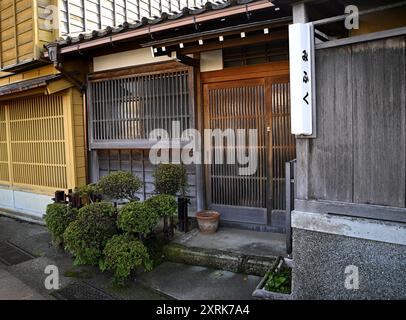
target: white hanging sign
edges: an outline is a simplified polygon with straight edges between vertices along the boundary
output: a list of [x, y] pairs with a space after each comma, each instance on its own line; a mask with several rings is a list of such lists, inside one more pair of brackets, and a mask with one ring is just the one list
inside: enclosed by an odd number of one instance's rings
[[291, 133], [297, 135], [313, 135], [312, 119], [313, 114], [314, 76], [313, 65], [314, 67], [314, 30], [312, 23], [297, 23], [289, 26], [289, 41], [290, 71], [291, 101]]

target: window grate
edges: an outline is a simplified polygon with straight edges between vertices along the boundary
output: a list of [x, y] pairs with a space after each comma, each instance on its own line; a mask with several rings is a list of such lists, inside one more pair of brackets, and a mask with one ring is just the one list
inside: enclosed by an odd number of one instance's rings
[[164, 129], [171, 133], [173, 121], [179, 121], [181, 131], [192, 127], [193, 111], [190, 101], [188, 78], [188, 71], [179, 71], [157, 74], [126, 77], [92, 82], [90, 86], [91, 101], [90, 105], [91, 111], [90, 115], [91, 143], [106, 142], [138, 142], [147, 140], [151, 132], [155, 129]]

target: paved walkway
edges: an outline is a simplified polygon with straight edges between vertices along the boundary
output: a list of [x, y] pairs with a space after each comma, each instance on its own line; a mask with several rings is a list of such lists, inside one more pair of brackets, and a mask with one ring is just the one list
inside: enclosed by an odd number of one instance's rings
[[252, 299], [252, 294], [261, 279], [261, 277], [236, 273], [197, 266], [193, 266], [169, 262], [164, 262], [152, 272], [140, 275], [138, 281], [155, 290], [167, 296], [177, 300], [247, 300]]
[[0, 300], [45, 300], [45, 298], [37, 292], [30, 287], [26, 285], [21, 281], [5, 270], [1, 269], [2, 268], [0, 265]]
[[[152, 272], [138, 275], [135, 281], [128, 282], [127, 286], [123, 288], [114, 287], [111, 282], [111, 274], [102, 272], [97, 268], [90, 266], [83, 266], [77, 267], [73, 265], [73, 259], [66, 253], [55, 249], [51, 244], [51, 238], [45, 227], [0, 216], [0, 241], [7, 241], [32, 254], [35, 258], [16, 265], [8, 266], [0, 264], [0, 299], [53, 299], [58, 298], [54, 291], [47, 290], [44, 285], [46, 275], [44, 271], [47, 265], [54, 265], [58, 267], [60, 280], [60, 289], [70, 293], [71, 298], [82, 297], [79, 299], [92, 299], [94, 292], [86, 291], [90, 288], [95, 288], [104, 292], [117, 299], [132, 300], [193, 299], [217, 300], [222, 299], [252, 299], [251, 293], [259, 282], [259, 277], [251, 276], [213, 269], [166, 262], [162, 264]], [[84, 290], [76, 293], [71, 290]]]

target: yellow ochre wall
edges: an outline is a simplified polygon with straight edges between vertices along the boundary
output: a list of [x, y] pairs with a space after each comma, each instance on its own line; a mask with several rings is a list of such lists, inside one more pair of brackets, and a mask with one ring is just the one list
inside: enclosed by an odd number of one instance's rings
[[5, 68], [29, 61], [38, 60], [43, 49], [43, 45], [49, 42], [56, 40], [59, 30], [51, 27], [47, 19], [49, 12], [46, 7], [56, 4], [56, 0], [1, 0], [0, 3], [0, 69]]
[[[51, 195], [57, 190], [68, 190], [86, 184], [86, 160], [84, 114], [83, 109], [83, 99], [80, 91], [65, 80], [57, 80], [50, 83], [48, 90], [42, 89], [42, 94], [37, 90], [26, 91], [21, 95], [11, 95], [9, 99], [0, 99], [0, 150], [2, 154], [0, 158], [0, 185], [16, 190], [22, 190], [42, 194]], [[0, 79], [0, 86], [34, 77], [43, 76], [47, 73], [52, 74], [58, 72], [49, 66], [24, 73]], [[55, 93], [46, 94], [51, 91]]]
[[84, 110], [83, 97], [80, 92], [77, 88], [72, 88], [71, 91], [72, 97], [73, 119], [74, 145], [74, 160], [76, 167], [76, 171], [75, 178], [76, 176], [75, 186], [81, 186], [87, 184], [87, 160], [85, 142]]
[[47, 65], [42, 67], [19, 73], [10, 75], [9, 76], [0, 78], [0, 87], [6, 85], [14, 83], [21, 81], [28, 80], [32, 79], [49, 75], [59, 74], [60, 72], [51, 65]]
[[360, 28], [351, 31], [351, 36], [355, 36], [370, 33], [403, 27], [406, 27], [406, 6], [398, 8], [374, 13], [360, 17]]

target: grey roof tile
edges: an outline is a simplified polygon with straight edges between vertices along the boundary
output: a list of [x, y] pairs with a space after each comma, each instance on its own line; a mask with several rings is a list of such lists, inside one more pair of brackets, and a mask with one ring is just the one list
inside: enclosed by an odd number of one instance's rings
[[88, 33], [82, 33], [74, 37], [69, 36], [64, 39], [57, 40], [58, 45], [62, 47], [87, 41], [106, 36], [140, 28], [149, 25], [155, 25], [170, 20], [174, 20], [193, 15], [193, 16], [202, 14], [211, 11], [220, 10], [237, 5], [248, 4], [260, 0], [226, 0], [228, 1], [208, 2], [201, 7], [189, 8], [183, 8], [180, 12], [172, 13], [167, 13], [163, 12], [160, 17], [154, 17], [150, 18], [144, 17], [140, 21], [130, 22], [125, 22], [121, 25], [117, 27], [113, 27], [109, 26], [102, 30], [94, 30]]

